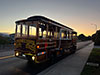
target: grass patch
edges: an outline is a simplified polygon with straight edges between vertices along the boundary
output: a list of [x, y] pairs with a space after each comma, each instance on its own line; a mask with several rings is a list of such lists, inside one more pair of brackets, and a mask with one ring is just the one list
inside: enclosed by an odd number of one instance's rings
[[[96, 67], [94, 66], [85, 65], [83, 70], [81, 74], [82, 75], [100, 75], [100, 66]], [[98, 63], [100, 65], [100, 48], [94, 48], [91, 53], [87, 61], [88, 62], [94, 63]]]

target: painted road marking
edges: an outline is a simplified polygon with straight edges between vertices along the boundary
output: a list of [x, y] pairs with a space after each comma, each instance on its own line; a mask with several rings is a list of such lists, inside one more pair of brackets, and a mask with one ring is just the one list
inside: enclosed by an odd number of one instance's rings
[[5, 59], [10, 58], [15, 56], [13, 55], [8, 56], [0, 57], [0, 61], [1, 59]]

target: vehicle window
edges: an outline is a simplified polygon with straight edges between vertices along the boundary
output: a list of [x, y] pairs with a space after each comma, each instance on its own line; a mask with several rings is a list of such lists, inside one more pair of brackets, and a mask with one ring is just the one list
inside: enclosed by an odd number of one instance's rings
[[28, 28], [28, 26], [27, 25], [23, 25], [22, 29], [23, 27], [22, 32], [22, 36], [27, 36]]
[[64, 38], [64, 33], [62, 31], [61, 35], [61, 38]]
[[76, 38], [76, 34], [73, 34], [73, 39]]
[[32, 26], [29, 26], [29, 36], [36, 36], [36, 27]]
[[58, 37], [58, 32], [54, 32], [54, 37], [58, 38], [56, 37]]
[[44, 30], [43, 33], [43, 38], [47, 37], [46, 36], [46, 30]]
[[68, 39], [72, 39], [72, 35], [71, 32], [68, 32]]
[[39, 26], [39, 37], [41, 38], [45, 38], [46, 36], [46, 26], [43, 24]]
[[66, 32], [64, 31], [62, 31], [61, 36], [61, 38], [66, 38]]
[[42, 28], [39, 28], [39, 36], [41, 39], [43, 35], [42, 34]]
[[17, 25], [17, 30], [16, 37], [20, 37], [20, 33], [21, 25]]

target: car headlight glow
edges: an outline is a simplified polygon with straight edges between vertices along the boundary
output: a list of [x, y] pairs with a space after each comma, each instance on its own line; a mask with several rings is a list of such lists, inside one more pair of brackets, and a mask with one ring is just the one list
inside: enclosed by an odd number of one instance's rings
[[19, 53], [17, 51], [15, 55], [18, 56], [19, 56]]
[[36, 59], [34, 58], [36, 57], [32, 56], [32, 60]]

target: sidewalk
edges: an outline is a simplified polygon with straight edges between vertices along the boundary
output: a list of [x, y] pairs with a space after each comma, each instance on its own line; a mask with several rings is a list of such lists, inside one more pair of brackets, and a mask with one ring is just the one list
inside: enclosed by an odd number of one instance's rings
[[12, 44], [6, 44], [4, 45], [0, 45], [0, 52], [9, 51], [14, 50], [14, 45]]
[[13, 55], [14, 55], [14, 50], [9, 50], [11, 51], [4, 51], [0, 52], [0, 57], [8, 56]]
[[93, 43], [84, 48], [76, 52], [76, 53], [69, 56], [55, 64], [51, 66], [45, 70], [41, 72], [38, 74], [36, 75], [80, 75], [81, 72], [86, 62], [91, 51], [93, 47]]
[[0, 57], [8, 56], [13, 55], [14, 55], [14, 45], [12, 44], [8, 44], [10, 45], [0, 45]]
[[94, 46], [94, 48], [100, 48], [100, 46]]

